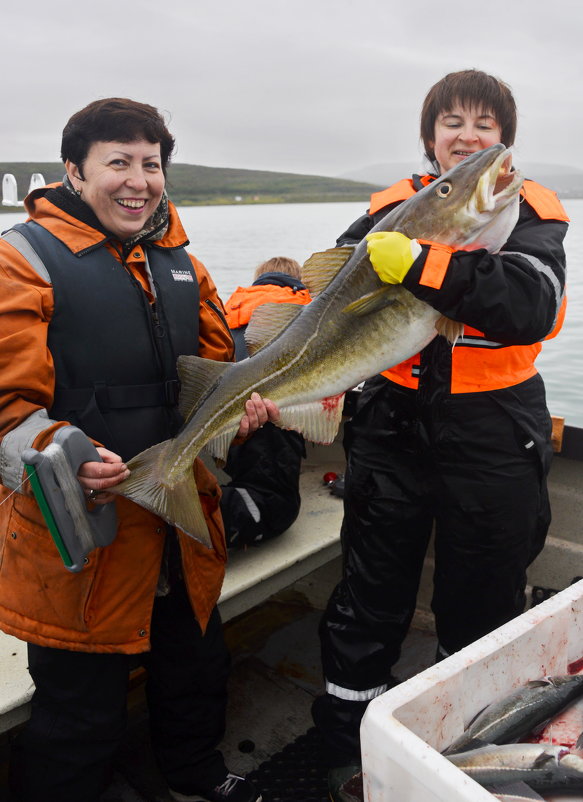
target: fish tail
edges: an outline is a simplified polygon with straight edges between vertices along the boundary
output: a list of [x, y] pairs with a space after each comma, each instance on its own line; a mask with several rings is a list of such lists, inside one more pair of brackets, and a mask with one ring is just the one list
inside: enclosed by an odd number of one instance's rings
[[171, 441], [165, 441], [142, 452], [128, 462], [131, 476], [110, 490], [127, 498], [157, 515], [208, 547], [212, 548], [209, 532], [201, 505], [192, 466], [189, 466], [170, 486], [164, 478], [168, 473], [162, 469], [168, 460], [168, 452], [172, 445]]

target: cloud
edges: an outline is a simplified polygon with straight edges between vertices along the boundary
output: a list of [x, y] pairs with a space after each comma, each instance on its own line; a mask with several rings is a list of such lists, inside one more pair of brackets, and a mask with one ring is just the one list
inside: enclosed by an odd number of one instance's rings
[[583, 115], [579, 101], [583, 64], [580, 48], [583, 8], [576, 0], [515, 2], [491, 0], [486, 7], [470, 8], [460, 0], [392, 2], [372, 0], [360, 5], [349, 0], [228, 0], [213, 5], [206, 0], [101, 0], [97, 3], [72, 5], [68, 0], [29, 0], [26, 6], [3, 9], [4, 121], [0, 135], [0, 161], [58, 159], [61, 130], [69, 116], [94, 98], [120, 94], [148, 102], [167, 112], [178, 146], [176, 160], [202, 164], [334, 175], [369, 163], [418, 159], [418, 120], [421, 101], [431, 85], [449, 71], [475, 66], [497, 75], [512, 86], [520, 111], [517, 155], [527, 161], [545, 161], [582, 167]]

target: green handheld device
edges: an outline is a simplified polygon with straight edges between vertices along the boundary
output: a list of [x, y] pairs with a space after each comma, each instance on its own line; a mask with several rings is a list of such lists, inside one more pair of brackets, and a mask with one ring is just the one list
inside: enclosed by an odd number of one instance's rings
[[115, 538], [117, 531], [117, 519], [114, 502], [101, 505], [90, 511], [87, 507], [85, 495], [76, 477], [81, 463], [89, 461], [102, 461], [95, 447], [82, 431], [76, 427], [70, 426], [57, 430], [52, 443], [41, 452], [31, 448], [24, 450], [22, 457], [34, 495], [65, 566], [69, 571], [77, 572], [82, 569], [88, 553], [97, 547], [109, 545]]

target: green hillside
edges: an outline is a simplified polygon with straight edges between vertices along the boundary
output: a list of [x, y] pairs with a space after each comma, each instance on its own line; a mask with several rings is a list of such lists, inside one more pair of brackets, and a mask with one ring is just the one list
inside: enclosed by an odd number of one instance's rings
[[[205, 205], [247, 203], [265, 203], [366, 201], [376, 187], [366, 183], [345, 179], [338, 179], [318, 176], [227, 168], [217, 168], [185, 164], [174, 164], [169, 167], [167, 188], [171, 200], [178, 205]], [[27, 191], [31, 174], [40, 171], [47, 183], [62, 180], [64, 169], [61, 163], [8, 162], [0, 164], [0, 174], [11, 173], [15, 176], [18, 185], [19, 199], [23, 198]], [[9, 212], [11, 207], [0, 207]]]

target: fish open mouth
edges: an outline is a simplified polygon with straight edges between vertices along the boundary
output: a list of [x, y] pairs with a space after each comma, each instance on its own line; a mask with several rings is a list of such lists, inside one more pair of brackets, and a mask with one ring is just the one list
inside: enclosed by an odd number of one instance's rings
[[500, 153], [490, 166], [479, 179], [474, 198], [475, 208], [478, 213], [490, 212], [503, 207], [513, 199], [522, 185], [523, 178], [520, 172], [512, 169], [512, 157], [511, 152], [507, 149]]

